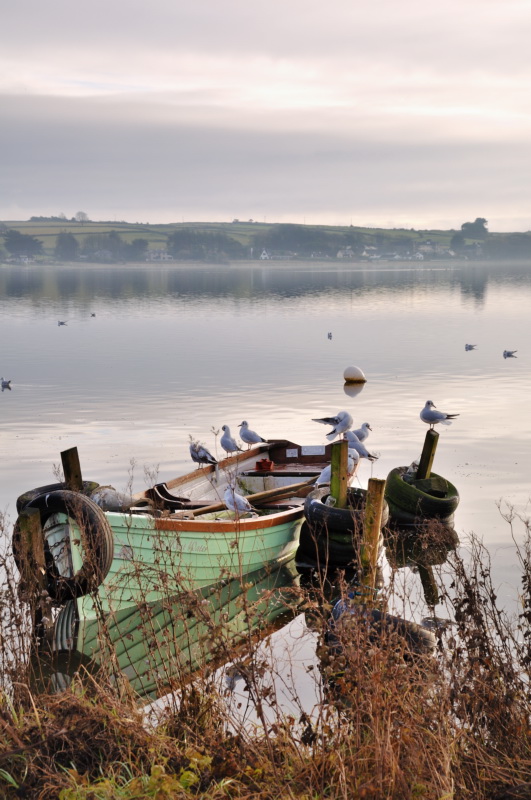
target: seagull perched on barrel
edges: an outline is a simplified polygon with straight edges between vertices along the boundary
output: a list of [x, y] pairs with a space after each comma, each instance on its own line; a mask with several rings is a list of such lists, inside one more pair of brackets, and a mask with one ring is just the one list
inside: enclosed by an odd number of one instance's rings
[[228, 485], [224, 493], [224, 503], [228, 509], [235, 512], [238, 516], [243, 513], [254, 512], [256, 513], [256, 511], [245, 497], [237, 492], [233, 486]]
[[351, 428], [353, 424], [353, 419], [349, 413], [345, 411], [339, 411], [335, 417], [316, 418], [311, 419], [319, 423], [333, 426], [333, 430], [326, 435], [326, 437], [329, 441], [333, 441], [335, 438]]
[[348, 440], [348, 445], [349, 451], [353, 450], [357, 452], [360, 458], [366, 458], [371, 461], [378, 460], [379, 456], [375, 454], [368, 451], [363, 443], [359, 439], [355, 433], [351, 431], [345, 431], [344, 438]]
[[197, 441], [191, 440], [189, 447], [192, 460], [198, 464], [198, 469], [203, 465], [211, 464], [214, 465], [218, 463], [211, 453], [209, 452], [207, 448], [202, 445]]
[[423, 422], [430, 425], [430, 429], [433, 429], [435, 425], [441, 423], [445, 425], [451, 425], [451, 420], [460, 415], [458, 414], [448, 414], [437, 410], [432, 400], [428, 400], [420, 413], [420, 417]]
[[243, 452], [242, 448], [240, 448], [236, 441], [232, 436], [228, 425], [223, 425], [222, 428], [223, 434], [220, 440], [221, 447], [230, 455], [235, 451]]
[[255, 431], [249, 429], [248, 423], [245, 419], [238, 427], [240, 427], [240, 435], [242, 440], [248, 445], [248, 450], [254, 444], [266, 443], [264, 442], [268, 441], [258, 435]]
[[509, 358], [514, 358], [518, 357], [514, 354], [518, 351], [516, 350], [513, 351], [505, 350], [504, 349], [503, 354], [504, 359]]
[[364, 442], [367, 438], [369, 434], [369, 431], [372, 431], [370, 424], [364, 421], [359, 429], [354, 430], [353, 433], [356, 435], [360, 442]]

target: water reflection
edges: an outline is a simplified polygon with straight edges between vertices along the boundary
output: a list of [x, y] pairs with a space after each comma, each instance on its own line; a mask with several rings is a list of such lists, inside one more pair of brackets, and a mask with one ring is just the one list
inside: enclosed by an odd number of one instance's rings
[[121, 612], [108, 615], [105, 620], [89, 619], [79, 620], [76, 601], [68, 601], [60, 610], [41, 647], [33, 653], [31, 666], [33, 686], [38, 690], [58, 691], [68, 687], [73, 675], [82, 668], [104, 680], [119, 681], [124, 679], [141, 698], [159, 696], [187, 682], [192, 674], [206, 665], [226, 663], [234, 657], [235, 649], [242, 641], [265, 636], [295, 614], [300, 599], [297, 590], [299, 576], [293, 560], [275, 569], [265, 569], [194, 591], [185, 591], [177, 597], [163, 597], [155, 603], [140, 603]]

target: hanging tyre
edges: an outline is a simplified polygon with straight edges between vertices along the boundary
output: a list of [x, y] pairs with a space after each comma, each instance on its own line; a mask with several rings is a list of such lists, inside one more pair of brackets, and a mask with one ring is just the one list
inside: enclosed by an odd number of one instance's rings
[[[38, 496], [52, 492], [62, 490], [67, 490], [67, 487], [65, 483], [56, 483], [52, 484], [46, 485], [29, 490], [18, 497], [16, 503], [17, 513], [20, 514], [23, 509], [33, 500]], [[83, 481], [82, 493], [88, 496], [99, 487], [100, 483], [88, 481]]]
[[[26, 508], [37, 508], [40, 513], [41, 528], [43, 533], [46, 577], [46, 588], [54, 605], [62, 605], [69, 600], [75, 599], [96, 590], [108, 574], [114, 556], [114, 537], [110, 526], [103, 511], [91, 500], [83, 494], [61, 489], [36, 496], [26, 504]], [[13, 535], [13, 551], [16, 564], [22, 574], [27, 563], [31, 564], [31, 554], [26, 549], [22, 538], [19, 518], [15, 524]], [[82, 566], [75, 571], [72, 559], [71, 522], [75, 523], [79, 533], [79, 550], [82, 555]]]
[[301, 527], [299, 542], [299, 556], [306, 556], [317, 565], [322, 568], [332, 568], [355, 569], [359, 566], [360, 550], [360, 539], [353, 538], [348, 542], [338, 542], [330, 538], [323, 529], [319, 534], [306, 522]]
[[[305, 500], [304, 511], [306, 520], [316, 535], [326, 535], [328, 541], [335, 541], [341, 544], [352, 544], [353, 540], [359, 541], [363, 528], [363, 523], [367, 491], [363, 489], [351, 487], [347, 489], [347, 507], [343, 509], [325, 505], [330, 493], [328, 488], [314, 490]], [[389, 510], [386, 502], [383, 504], [381, 527], [387, 524], [389, 517]]]

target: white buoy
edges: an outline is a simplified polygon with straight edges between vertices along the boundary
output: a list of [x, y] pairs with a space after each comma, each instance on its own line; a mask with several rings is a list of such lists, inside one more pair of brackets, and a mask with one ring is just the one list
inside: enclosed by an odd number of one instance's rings
[[354, 366], [350, 366], [345, 369], [344, 374], [344, 379], [346, 383], [365, 383], [367, 379], [366, 378], [363, 372], [359, 367]]

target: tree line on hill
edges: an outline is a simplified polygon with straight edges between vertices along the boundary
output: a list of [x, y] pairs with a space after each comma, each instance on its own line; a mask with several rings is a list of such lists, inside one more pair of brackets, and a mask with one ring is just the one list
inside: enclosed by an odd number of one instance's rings
[[[292, 224], [278, 224], [257, 232], [245, 246], [234, 236], [220, 230], [213, 231], [194, 228], [180, 227], [167, 236], [165, 244], [161, 251], [150, 250], [149, 240], [141, 237], [126, 242], [115, 229], [106, 233], [96, 232], [80, 236], [63, 230], [56, 236], [53, 254], [58, 261], [75, 261], [82, 260], [109, 263], [146, 261], [158, 253], [174, 260], [223, 263], [232, 260], [258, 258], [275, 254], [279, 257], [322, 258], [336, 258], [341, 251], [354, 258], [360, 258], [369, 247], [383, 255], [393, 253], [399, 257], [413, 254], [422, 239], [422, 231], [361, 231], [352, 227], [331, 231], [320, 227]], [[460, 231], [448, 232], [447, 251], [458, 256], [489, 258], [531, 258], [531, 233], [489, 234], [486, 218], [477, 217], [475, 221], [463, 223]], [[43, 243], [38, 237], [7, 228], [2, 235], [5, 249], [10, 256], [16, 258], [33, 258], [45, 255]], [[85, 212], [78, 212], [77, 218]]]

